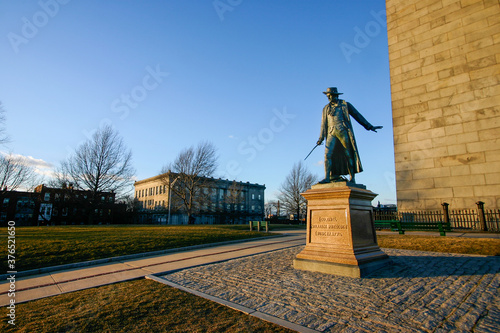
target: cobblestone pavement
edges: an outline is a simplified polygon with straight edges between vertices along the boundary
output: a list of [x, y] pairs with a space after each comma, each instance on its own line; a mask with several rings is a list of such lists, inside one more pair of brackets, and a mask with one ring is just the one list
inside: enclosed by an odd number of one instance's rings
[[292, 248], [235, 260], [193, 268], [166, 275], [161, 278], [175, 283], [314, 330], [326, 332], [499, 332], [500, 324], [500, 258], [389, 249], [383, 249], [393, 261], [393, 266], [375, 272], [363, 279], [340, 277], [319, 273], [295, 270], [292, 262], [303, 246]]

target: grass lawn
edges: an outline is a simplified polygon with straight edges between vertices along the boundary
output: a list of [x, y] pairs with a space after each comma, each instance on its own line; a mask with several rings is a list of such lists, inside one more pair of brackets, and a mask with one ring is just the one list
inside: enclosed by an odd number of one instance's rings
[[[7, 323], [7, 307], [0, 308], [0, 332], [199, 332], [292, 332], [284, 328], [265, 322], [215, 303], [150, 280], [141, 279], [79, 291], [16, 305], [16, 329]], [[71, 240], [84, 243], [79, 251], [106, 243], [106, 249], [118, 248], [123, 252], [129, 248], [120, 244], [124, 242], [140, 252], [155, 250], [154, 244], [159, 243], [173, 247], [173, 241], [167, 238], [174, 237], [178, 239], [179, 246], [185, 246], [195, 241], [202, 242], [206, 239], [218, 241], [225, 237], [250, 237], [256, 235], [243, 226], [226, 226], [142, 227], [133, 226], [125, 227], [99, 227], [71, 227], [53, 228], [57, 233], [48, 233], [52, 228], [17, 228], [20, 241], [50, 247], [53, 242], [62, 242], [69, 251]], [[488, 239], [402, 235], [378, 235], [379, 247], [439, 252], [492, 255], [500, 255], [500, 239]], [[34, 248], [31, 253], [38, 255], [43, 250]], [[57, 260], [57, 252], [52, 254]], [[90, 240], [85, 243], [88, 236]]]
[[0, 308], [0, 332], [6, 332], [44, 333], [51, 332], [185, 332], [295, 332], [258, 319], [226, 307], [150, 280], [143, 279], [79, 291], [16, 305], [16, 325], [14, 329], [7, 321], [7, 307]]
[[451, 237], [441, 236], [430, 236], [402, 235], [397, 234], [393, 235], [378, 235], [377, 238], [380, 247], [423, 251], [450, 253], [472, 254], [481, 255], [500, 256], [500, 239]]
[[[105, 226], [62, 226], [40, 227], [16, 227], [16, 271], [21, 271], [38, 268], [85, 261], [139, 253], [231, 240], [268, 236], [266, 233], [250, 232], [248, 226], [240, 225], [205, 225], [161, 226], [143, 225], [139, 226], [121, 225], [109, 225]], [[7, 249], [7, 227], [1, 229], [0, 242], [0, 249]], [[1, 257], [0, 266], [0, 272], [5, 273], [7, 269], [7, 255]]]

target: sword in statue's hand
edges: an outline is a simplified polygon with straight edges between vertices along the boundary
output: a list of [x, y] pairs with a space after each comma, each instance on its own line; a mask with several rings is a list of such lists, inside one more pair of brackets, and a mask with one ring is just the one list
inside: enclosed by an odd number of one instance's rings
[[318, 142], [314, 148], [313, 148], [305, 158], [304, 161], [308, 158], [315, 149], [320, 145], [321, 145], [321, 142], [318, 141]]

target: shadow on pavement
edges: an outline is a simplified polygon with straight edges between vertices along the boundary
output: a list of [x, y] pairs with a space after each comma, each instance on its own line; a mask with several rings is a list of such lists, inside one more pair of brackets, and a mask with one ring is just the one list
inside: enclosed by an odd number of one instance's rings
[[393, 264], [380, 269], [370, 274], [367, 278], [375, 279], [384, 278], [400, 278], [437, 277], [454, 276], [473, 275], [496, 274], [500, 272], [500, 257], [489, 256], [487, 257], [478, 256], [442, 255], [433, 253], [428, 255], [420, 253], [417, 255], [391, 255], [387, 249], [384, 249], [389, 256]]

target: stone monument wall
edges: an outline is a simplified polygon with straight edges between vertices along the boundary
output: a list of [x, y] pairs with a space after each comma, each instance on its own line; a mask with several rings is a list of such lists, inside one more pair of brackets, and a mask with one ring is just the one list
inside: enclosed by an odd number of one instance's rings
[[398, 208], [402, 210], [421, 209], [426, 210], [441, 209], [441, 202], [448, 202], [451, 209], [474, 208], [477, 201], [484, 201], [486, 209], [500, 209], [500, 4], [498, 0], [386, 0], [393, 120]]

